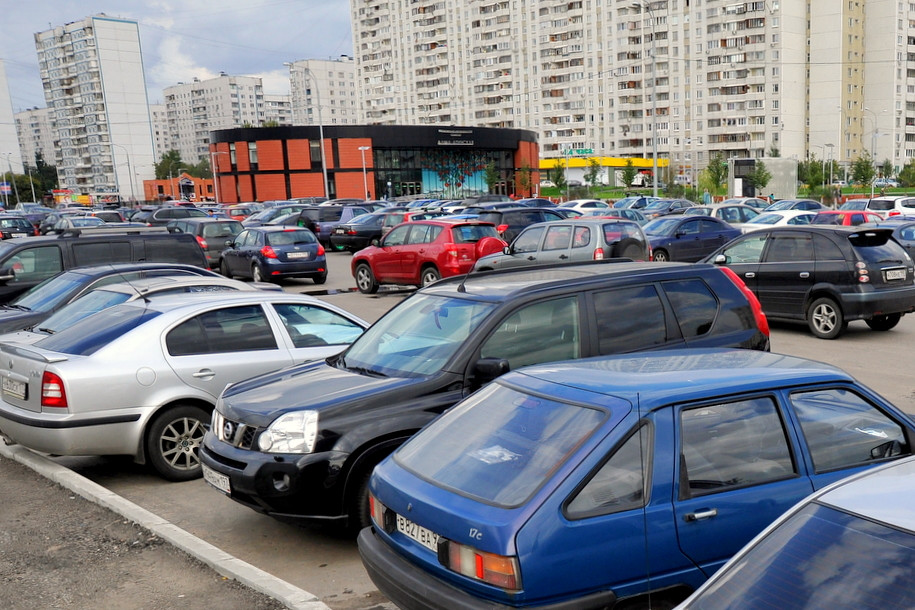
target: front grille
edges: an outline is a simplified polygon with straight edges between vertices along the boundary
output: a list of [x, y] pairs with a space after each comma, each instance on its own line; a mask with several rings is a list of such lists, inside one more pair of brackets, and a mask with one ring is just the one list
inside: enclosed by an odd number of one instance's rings
[[250, 426], [241, 422], [230, 420], [224, 417], [215, 410], [213, 414], [212, 430], [219, 440], [236, 447], [244, 449], [251, 449], [258, 433], [258, 428], [255, 426]]

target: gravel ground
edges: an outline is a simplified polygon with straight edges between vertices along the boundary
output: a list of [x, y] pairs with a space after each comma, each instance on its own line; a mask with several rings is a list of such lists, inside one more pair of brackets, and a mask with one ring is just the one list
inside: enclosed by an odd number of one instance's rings
[[0, 512], [0, 607], [15, 609], [117, 609], [184, 610], [188, 608], [217, 608], [221, 610], [270, 610], [286, 608], [282, 604], [233, 580], [226, 579], [207, 566], [110, 510], [95, 504], [44, 478], [16, 461], [0, 457], [0, 487], [3, 493]]

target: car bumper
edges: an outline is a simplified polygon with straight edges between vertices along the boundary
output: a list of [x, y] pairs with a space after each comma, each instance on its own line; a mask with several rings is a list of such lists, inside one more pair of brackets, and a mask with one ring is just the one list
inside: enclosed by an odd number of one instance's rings
[[880, 315], [900, 313], [905, 314], [915, 311], [915, 286], [908, 286], [889, 289], [884, 288], [870, 292], [852, 293], [845, 293], [841, 295], [841, 303], [846, 320], [852, 320], [869, 319], [876, 315]]
[[[333, 246], [341, 247], [351, 249], [362, 249], [368, 246], [373, 238], [369, 237], [355, 236], [351, 236], [331, 235], [330, 241]], [[377, 236], [373, 239], [379, 239]]]
[[127, 409], [110, 412], [75, 415], [65, 414], [39, 413], [18, 408], [7, 403], [0, 403], [0, 434], [30, 449], [56, 455], [138, 455], [142, 415], [136, 410]]
[[229, 478], [230, 498], [258, 512], [274, 517], [295, 520], [342, 520], [347, 517], [343, 500], [344, 482], [339, 475], [348, 454], [335, 452], [301, 455], [279, 455], [235, 448], [218, 440], [208, 432], [200, 449], [201, 462], [207, 467]]
[[380, 539], [372, 527], [362, 529], [357, 539], [359, 552], [366, 571], [377, 588], [396, 605], [404, 610], [496, 610], [522, 607], [540, 610], [581, 610], [591, 608], [611, 608], [616, 602], [616, 597], [610, 590], [571, 600], [545, 605], [507, 605], [476, 597], [435, 577], [402, 557]]
[[263, 268], [266, 277], [271, 278], [300, 277], [310, 277], [326, 275], [327, 271], [326, 260], [322, 257], [321, 259], [308, 261], [296, 262], [280, 262], [269, 258]]

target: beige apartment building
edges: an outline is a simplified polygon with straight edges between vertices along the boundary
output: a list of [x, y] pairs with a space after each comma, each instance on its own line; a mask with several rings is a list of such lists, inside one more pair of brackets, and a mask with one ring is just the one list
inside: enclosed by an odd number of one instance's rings
[[351, 0], [356, 80], [361, 96], [362, 121], [368, 124], [457, 125], [530, 129], [538, 133], [542, 157], [561, 157], [566, 149], [593, 149], [595, 156], [666, 158], [675, 173], [689, 173], [705, 167], [712, 156], [762, 158], [776, 148], [783, 157], [836, 159], [846, 165], [859, 156], [872, 153], [879, 163], [888, 158], [899, 168], [915, 155], [915, 3], [872, 0], [454, 0]]
[[355, 79], [355, 62], [349, 55], [334, 59], [308, 59], [285, 63], [289, 70], [293, 125], [316, 125], [320, 122], [326, 125], [352, 125], [359, 124], [362, 118], [357, 108], [357, 91]]

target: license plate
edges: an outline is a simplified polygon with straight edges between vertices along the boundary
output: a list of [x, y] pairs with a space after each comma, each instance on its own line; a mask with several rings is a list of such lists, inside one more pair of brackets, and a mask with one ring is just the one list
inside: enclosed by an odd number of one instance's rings
[[27, 394], [27, 384], [7, 377], [2, 377], [0, 380], [0, 387], [3, 393], [18, 399], [25, 399]]
[[310, 255], [309, 252], [287, 252], [287, 259], [298, 259], [309, 258]]
[[13, 233], [11, 234], [13, 238], [18, 238], [25, 237], [28, 235], [25, 233]]
[[397, 514], [396, 519], [396, 523], [398, 531], [433, 551], [438, 552], [438, 546], [439, 536], [431, 531]]
[[891, 269], [885, 271], [885, 277], [887, 281], [898, 280], [904, 280], [906, 277], [906, 269]]
[[340, 228], [339, 228], [334, 231], [335, 233], [340, 235], [345, 234], [345, 230]]
[[206, 466], [201, 464], [202, 468], [203, 477], [205, 481], [217, 489], [227, 494], [231, 494], [229, 477], [214, 471]]

